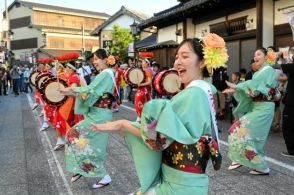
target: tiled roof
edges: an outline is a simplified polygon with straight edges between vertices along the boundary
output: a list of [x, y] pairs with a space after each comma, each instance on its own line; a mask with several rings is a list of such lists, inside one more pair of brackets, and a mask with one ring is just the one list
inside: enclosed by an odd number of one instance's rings
[[122, 6], [120, 10], [113, 15], [107, 20], [99, 26], [93, 31], [92, 30], [91, 35], [98, 35], [101, 31], [104, 28], [112, 22], [122, 15], [127, 15], [134, 18], [136, 20], [140, 22], [141, 22], [151, 17], [147, 15], [137, 11], [127, 8], [123, 6]]
[[139, 48], [149, 46], [155, 44], [156, 44], [157, 40], [157, 34], [153, 34], [140, 41], [136, 42], [136, 48]]
[[33, 8], [39, 8], [53, 10], [67, 12], [71, 12], [75, 13], [80, 14], [92, 15], [97, 17], [98, 16], [107, 18], [111, 16], [107, 14], [102, 12], [98, 12], [83, 10], [71, 8], [57, 6], [51, 5], [42, 4], [38, 3], [24, 1], [16, 0], [8, 7], [9, 11], [16, 3], [20, 3], [21, 5]]
[[162, 48], [171, 48], [178, 47], [179, 44], [176, 42], [172, 40], [168, 40], [170, 41], [165, 41], [160, 43], [156, 43], [151, 45], [145, 46], [138, 49], [139, 51], [147, 49], [151, 49]]
[[[76, 28], [64, 27], [56, 26], [40, 25], [30, 25], [29, 28], [35, 28], [37, 29], [51, 32], [52, 31], [59, 31], [57, 32], [62, 31], [60, 32], [67, 31], [74, 32], [78, 34], [82, 34], [82, 29], [80, 28]], [[87, 34], [90, 34], [91, 30], [86, 29], [83, 31]]]
[[154, 14], [154, 17], [151, 18], [144, 21], [139, 24], [139, 27], [143, 27], [141, 28], [147, 27], [152, 25], [152, 23], [165, 18], [169, 17], [173, 15], [178, 14], [186, 10], [202, 4], [207, 2], [210, 0], [191, 0], [185, 3], [180, 3], [180, 4], [163, 11]]
[[52, 57], [56, 56], [61, 55], [72, 52], [79, 52], [77, 53], [81, 54], [81, 50], [67, 50], [59, 49], [61, 50], [55, 49], [39, 49], [39, 53], [38, 55], [42, 57]]

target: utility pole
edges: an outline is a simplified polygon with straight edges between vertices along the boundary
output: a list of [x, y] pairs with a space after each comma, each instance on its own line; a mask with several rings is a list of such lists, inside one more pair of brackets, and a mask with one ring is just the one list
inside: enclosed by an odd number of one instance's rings
[[5, 17], [7, 24], [6, 39], [6, 45], [7, 43], [6, 47], [8, 48], [8, 44], [9, 34], [9, 27], [10, 29], [9, 24], [8, 9], [7, 4], [7, 0], [5, 0], [5, 13], [6, 17]]
[[8, 46], [10, 49], [9, 40], [9, 31], [10, 27], [9, 22], [8, 11], [7, 0], [5, 0], [5, 14], [6, 26], [7, 24], [6, 29], [7, 27], [6, 32], [6, 38], [5, 36], [6, 40], [5, 55], [7, 58], [6, 58], [9, 62], [9, 53]]
[[85, 45], [84, 34], [85, 32], [84, 27], [84, 23], [82, 26], [82, 55], [84, 60], [85, 56]]

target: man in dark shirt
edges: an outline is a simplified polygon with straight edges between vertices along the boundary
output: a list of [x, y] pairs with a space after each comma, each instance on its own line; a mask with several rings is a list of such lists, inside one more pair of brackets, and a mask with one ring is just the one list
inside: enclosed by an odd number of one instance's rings
[[244, 82], [246, 78], [247, 74], [247, 70], [245, 68], [241, 68], [239, 72], [240, 74], [240, 79], [239, 77], [240, 82]]
[[285, 74], [287, 74], [288, 78], [288, 82], [285, 96], [284, 97], [283, 102], [285, 106], [283, 113], [283, 125], [282, 125], [284, 140], [285, 138], [285, 143], [287, 148], [287, 152], [282, 152], [282, 155], [290, 157], [294, 157], [294, 119], [293, 121], [294, 115], [294, 64], [282, 64], [282, 69]]

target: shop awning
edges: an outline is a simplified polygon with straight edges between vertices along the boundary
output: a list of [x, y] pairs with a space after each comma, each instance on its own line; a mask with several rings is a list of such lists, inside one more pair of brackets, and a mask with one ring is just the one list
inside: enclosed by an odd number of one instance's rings
[[76, 52], [80, 54], [81, 56], [81, 51], [79, 50], [64, 50], [48, 49], [39, 49], [38, 52], [38, 58], [51, 57], [62, 55], [68, 53]]
[[140, 48], [137, 50], [142, 51], [155, 49], [162, 48], [173, 48], [178, 47], [179, 44], [176, 42], [172, 40], [167, 41], [163, 42], [150, 45], [149, 45], [145, 47]]

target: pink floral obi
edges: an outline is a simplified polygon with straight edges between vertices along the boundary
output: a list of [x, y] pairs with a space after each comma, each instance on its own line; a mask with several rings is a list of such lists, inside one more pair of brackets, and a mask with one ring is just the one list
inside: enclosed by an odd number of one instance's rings
[[211, 158], [213, 164], [214, 170], [219, 170], [221, 165], [222, 158], [217, 143], [212, 137], [208, 136], [201, 136], [201, 138], [194, 144], [185, 145], [175, 141], [167, 148], [163, 151], [162, 162], [167, 165], [173, 168], [181, 171], [200, 174], [204, 174], [206, 169], [209, 158]]
[[115, 96], [114, 98], [113, 94], [109, 93], [104, 93], [97, 101], [94, 105], [94, 107], [96, 107], [106, 109], [111, 109], [112, 107], [113, 102], [115, 101]]
[[281, 94], [278, 90], [277, 88], [270, 88], [267, 95], [261, 94], [261, 93], [258, 95], [252, 98], [256, 102], [272, 102], [277, 101], [281, 98]]

